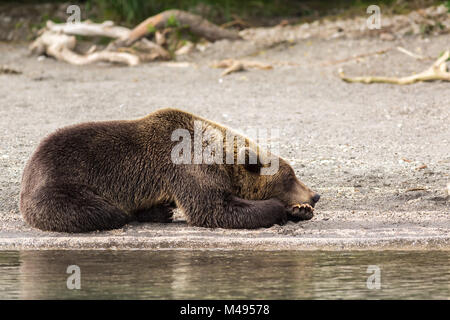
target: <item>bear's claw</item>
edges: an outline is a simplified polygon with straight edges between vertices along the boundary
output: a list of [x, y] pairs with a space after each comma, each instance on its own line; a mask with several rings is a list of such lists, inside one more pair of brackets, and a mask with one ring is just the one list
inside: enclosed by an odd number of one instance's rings
[[308, 210], [314, 211], [314, 209], [311, 205], [307, 204], [297, 204], [292, 207], [296, 208], [300, 208], [298, 209], [304, 208]]

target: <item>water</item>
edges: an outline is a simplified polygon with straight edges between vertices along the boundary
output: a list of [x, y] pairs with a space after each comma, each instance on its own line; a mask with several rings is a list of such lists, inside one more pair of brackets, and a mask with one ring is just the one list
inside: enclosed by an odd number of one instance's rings
[[[450, 299], [450, 252], [434, 251], [427, 252], [421, 251], [359, 251], [337, 252], [311, 251], [172, 251], [0, 251], [0, 299], [79, 299], [260, 299], [395, 299]], [[81, 271], [81, 290], [68, 290], [67, 285], [67, 269], [68, 265], [78, 265]], [[368, 265], [376, 265], [380, 270], [381, 289], [368, 290], [366, 279], [374, 273], [367, 273]]]

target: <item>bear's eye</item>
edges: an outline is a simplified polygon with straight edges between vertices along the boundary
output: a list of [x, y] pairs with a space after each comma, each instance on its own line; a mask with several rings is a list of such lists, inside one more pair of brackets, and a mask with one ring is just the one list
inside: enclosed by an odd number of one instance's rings
[[283, 184], [284, 188], [286, 191], [290, 191], [294, 186], [295, 184], [295, 180], [297, 180], [293, 177], [291, 176], [289, 177], [285, 180]]

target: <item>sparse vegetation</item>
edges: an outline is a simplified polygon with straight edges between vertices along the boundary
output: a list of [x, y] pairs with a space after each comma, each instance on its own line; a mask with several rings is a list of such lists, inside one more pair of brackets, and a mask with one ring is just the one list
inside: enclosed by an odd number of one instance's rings
[[[259, 0], [251, 1], [229, 0], [156, 0], [152, 1], [140, 0], [87, 0], [87, 9], [95, 9], [97, 17], [89, 17], [103, 20], [108, 19], [128, 25], [134, 25], [148, 17], [169, 9], [178, 9], [188, 11], [202, 16], [218, 24], [229, 22], [237, 19], [241, 19], [253, 25], [271, 25], [279, 23], [283, 19], [288, 18], [295, 22], [312, 20], [322, 16], [351, 17], [365, 12], [365, 8], [374, 3], [372, 0], [333, 0], [329, 1], [323, 0], [316, 1], [308, 0]], [[422, 7], [443, 4], [442, 0], [415, 0], [411, 1], [401, 0], [382, 0], [377, 2], [384, 13], [391, 14], [401, 14]], [[445, 2], [450, 7], [450, 0]]]
[[450, 0], [447, 0], [445, 3], [445, 5], [448, 9], [449, 13], [450, 11]]

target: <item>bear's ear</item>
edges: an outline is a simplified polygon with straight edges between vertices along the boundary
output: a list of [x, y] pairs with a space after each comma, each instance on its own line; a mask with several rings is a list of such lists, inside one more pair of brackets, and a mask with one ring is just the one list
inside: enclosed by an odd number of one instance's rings
[[259, 173], [262, 166], [262, 165], [258, 156], [253, 150], [247, 147], [244, 147], [239, 150], [238, 159], [238, 164], [243, 164], [246, 169], [247, 170], [254, 173]]

